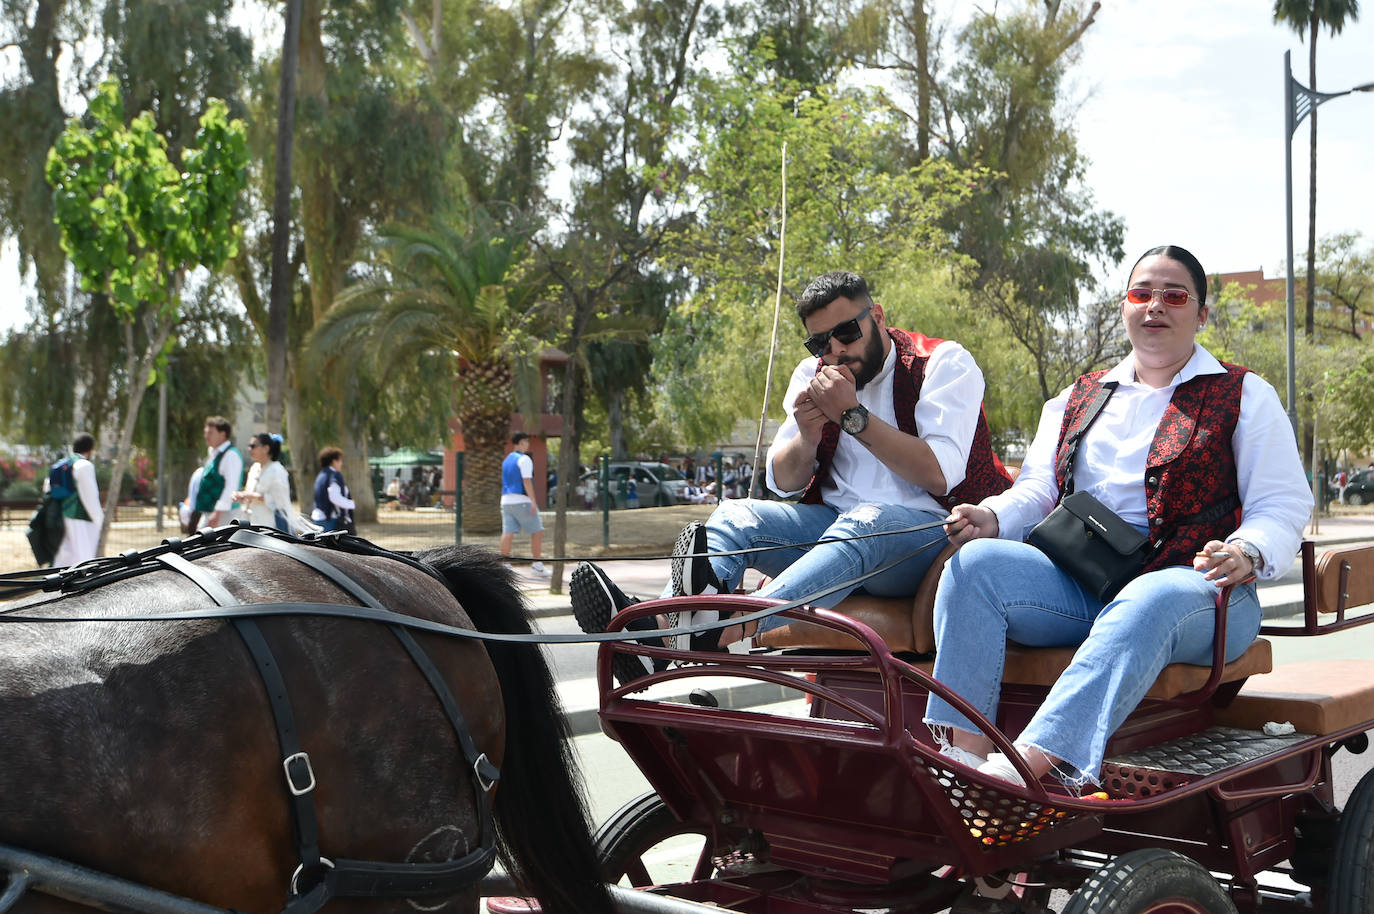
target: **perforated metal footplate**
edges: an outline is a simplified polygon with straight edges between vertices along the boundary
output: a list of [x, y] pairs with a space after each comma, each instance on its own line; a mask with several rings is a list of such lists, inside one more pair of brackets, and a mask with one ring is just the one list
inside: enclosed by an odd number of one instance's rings
[[1310, 739], [1309, 735], [1299, 733], [1283, 736], [1269, 736], [1260, 731], [1221, 727], [1214, 727], [1204, 731], [1113, 757], [1103, 762], [1102, 785], [1112, 797], [1132, 796], [1145, 797], [1185, 784], [1202, 777], [1256, 760], [1280, 751], [1297, 742]]

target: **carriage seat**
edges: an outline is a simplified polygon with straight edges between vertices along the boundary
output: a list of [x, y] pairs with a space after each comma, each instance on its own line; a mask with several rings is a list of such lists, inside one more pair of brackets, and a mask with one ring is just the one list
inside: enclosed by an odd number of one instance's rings
[[[877, 631], [893, 652], [931, 653], [936, 648], [933, 627], [933, 602], [941, 571], [956, 549], [950, 544], [939, 553], [912, 598], [887, 598], [858, 594], [847, 597], [834, 608]], [[1052, 686], [1073, 658], [1075, 648], [1030, 648], [1008, 642], [1003, 683], [1047, 687]], [[796, 621], [761, 634], [755, 640], [759, 646], [777, 649], [852, 650], [860, 648], [853, 638], [839, 631], [810, 623]], [[1186, 664], [1171, 664], [1162, 671], [1146, 697], [1166, 700], [1201, 688], [1209, 678], [1211, 667]], [[1259, 638], [1241, 656], [1224, 667], [1221, 684], [1236, 682], [1272, 670], [1272, 647], [1269, 641]], [[1369, 578], [1374, 586], [1374, 565]]]
[[[1291, 722], [1299, 732], [1325, 736], [1374, 719], [1374, 660], [1325, 659], [1284, 664], [1267, 674], [1254, 677], [1245, 683], [1230, 706], [1217, 712], [1218, 724], [1258, 730], [1267, 722]], [[1342, 616], [1345, 610], [1374, 604], [1374, 546], [1362, 544], [1329, 549], [1309, 566], [1315, 573], [1315, 583], [1310, 592], [1318, 613]], [[1304, 544], [1305, 554], [1312, 546]], [[1304, 564], [1311, 559], [1304, 554]]]

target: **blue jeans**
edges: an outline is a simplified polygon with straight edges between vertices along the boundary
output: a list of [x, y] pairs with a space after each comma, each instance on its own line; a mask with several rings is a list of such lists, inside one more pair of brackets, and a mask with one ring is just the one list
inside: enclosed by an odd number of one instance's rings
[[[888, 535], [854, 540], [855, 535], [898, 530], [944, 519], [945, 513], [918, 510], [899, 505], [862, 504], [842, 514], [827, 506], [752, 499], [734, 499], [721, 503], [706, 522], [708, 548], [713, 555], [710, 562], [717, 577], [730, 591], [739, 585], [747, 568], [756, 568], [772, 579], [754, 595], [789, 601], [801, 599], [863, 575], [890, 562], [899, 562], [894, 567], [854, 585], [807, 601], [812, 607], [831, 608], [860, 586], [867, 593], [880, 596], [911, 596], [942, 546], [929, 544], [946, 540], [940, 526], [914, 533]], [[719, 556], [714, 553], [765, 546], [790, 547], [823, 539], [837, 540], [808, 548], [782, 548], [744, 555]], [[759, 630], [768, 630], [788, 623], [775, 615], [762, 620]], [[670, 583], [663, 596], [672, 596]]]
[[[1217, 588], [1191, 567], [1175, 566], [1140, 575], [1105, 605], [1088, 594], [1038, 550], [1024, 543], [982, 538], [965, 544], [943, 569], [933, 614], [938, 649], [933, 677], [959, 694], [990, 719], [995, 719], [1007, 640], [1034, 647], [1082, 645], [1017, 741], [1062, 760], [1072, 772], [1068, 779], [1079, 784], [1097, 777], [1107, 740], [1139, 703], [1164, 667], [1176, 662], [1209, 666], [1211, 662]], [[1262, 613], [1253, 582], [1232, 590], [1227, 617], [1226, 661], [1242, 655], [1258, 635]], [[938, 696], [931, 695], [924, 720], [928, 725], [978, 732], [971, 722]]]

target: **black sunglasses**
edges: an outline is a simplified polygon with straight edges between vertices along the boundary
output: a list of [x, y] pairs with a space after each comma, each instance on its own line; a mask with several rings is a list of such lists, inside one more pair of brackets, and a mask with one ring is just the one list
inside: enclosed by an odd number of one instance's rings
[[827, 331], [809, 336], [804, 340], [804, 345], [814, 356], [819, 357], [825, 352], [832, 337], [841, 343], [847, 345], [853, 343], [862, 337], [863, 333], [860, 323], [869, 313], [873, 307], [870, 302], [861, 313], [854, 318], [839, 324]]

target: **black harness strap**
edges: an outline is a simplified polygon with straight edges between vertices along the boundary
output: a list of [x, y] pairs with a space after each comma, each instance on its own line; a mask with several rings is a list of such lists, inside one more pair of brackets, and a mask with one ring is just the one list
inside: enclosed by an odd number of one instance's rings
[[[473, 786], [479, 818], [478, 846], [457, 860], [434, 863], [398, 863], [322, 858], [319, 848], [317, 815], [313, 799], [315, 780], [308, 756], [301, 748], [287, 691], [278, 665], [254, 618], [241, 612], [254, 604], [240, 604], [217, 578], [175, 552], [156, 555], [155, 559], [197, 584], [218, 605], [220, 617], [229, 619], [242, 637], [262, 676], [276, 725], [292, 812], [299, 864], [290, 884], [291, 899], [282, 914], [314, 914], [332, 897], [369, 897], [404, 898], [454, 894], [481, 879], [495, 862], [495, 843], [490, 791], [499, 777], [499, 770], [476, 748], [454, 697], [437, 668], [408, 631], [392, 622], [389, 626], [438, 698], [455, 732], [458, 744], [474, 773]], [[331, 563], [293, 544], [240, 529], [230, 538], [235, 544], [270, 549], [310, 567], [363, 603], [378, 622], [391, 613], [369, 592]]]

